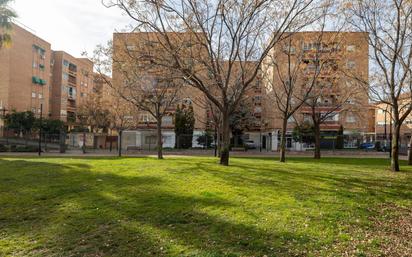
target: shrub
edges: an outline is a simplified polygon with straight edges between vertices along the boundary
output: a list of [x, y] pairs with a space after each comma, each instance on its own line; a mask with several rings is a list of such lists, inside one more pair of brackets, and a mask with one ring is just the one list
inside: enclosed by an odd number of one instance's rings
[[38, 147], [34, 146], [17, 146], [15, 150], [15, 152], [36, 152], [38, 151]]
[[9, 150], [9, 149], [6, 145], [0, 144], [0, 152], [8, 152]]

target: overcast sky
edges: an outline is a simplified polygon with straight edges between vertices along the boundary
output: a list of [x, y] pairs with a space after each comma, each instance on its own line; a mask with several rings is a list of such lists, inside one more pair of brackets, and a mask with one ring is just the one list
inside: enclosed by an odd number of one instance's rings
[[78, 58], [82, 52], [86, 51], [91, 54], [95, 46], [99, 44], [105, 43], [112, 38], [112, 33], [116, 30], [123, 30], [130, 23], [130, 19], [123, 15], [120, 10], [113, 8], [108, 9], [101, 4], [101, 0], [22, 0], [16, 0], [12, 6], [19, 16], [18, 21], [28, 27], [38, 36], [51, 43], [53, 50], [63, 50]]

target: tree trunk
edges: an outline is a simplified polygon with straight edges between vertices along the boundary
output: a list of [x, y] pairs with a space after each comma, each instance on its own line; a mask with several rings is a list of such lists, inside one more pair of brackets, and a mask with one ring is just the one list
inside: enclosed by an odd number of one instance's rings
[[321, 159], [321, 141], [320, 124], [316, 122], [315, 121], [314, 126], [315, 140], [315, 144], [314, 159]]
[[157, 151], [158, 159], [163, 159], [163, 142], [162, 135], [161, 120], [160, 118], [157, 122]]
[[227, 113], [223, 113], [222, 132], [222, 138], [220, 156], [220, 164], [228, 167], [229, 163], [230, 141], [230, 131], [229, 120], [229, 116]]
[[288, 118], [284, 118], [283, 120], [281, 136], [280, 153], [280, 162], [286, 162], [286, 141], [287, 123]]
[[399, 143], [400, 125], [396, 123], [395, 122], [394, 129], [392, 136], [392, 144], [391, 149], [392, 153], [391, 158], [391, 170], [394, 172], [400, 171], [399, 164]]
[[408, 147], [408, 165], [412, 165], [412, 134], [411, 136]]

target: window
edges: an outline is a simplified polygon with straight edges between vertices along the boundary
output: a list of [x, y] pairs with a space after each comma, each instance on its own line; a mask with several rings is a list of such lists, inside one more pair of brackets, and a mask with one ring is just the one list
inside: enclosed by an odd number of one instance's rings
[[157, 138], [156, 136], [152, 135], [150, 136], [146, 136], [145, 139], [145, 144], [156, 144]]
[[31, 112], [35, 114], [36, 113], [36, 109], [37, 108], [33, 107], [31, 108]]
[[303, 43], [303, 49], [304, 51], [308, 51], [312, 49], [312, 44], [310, 43]]
[[[376, 123], [380, 126], [384, 126], [385, 125], [385, 121], [379, 121]], [[386, 125], [389, 125], [387, 122]]]
[[67, 73], [63, 72], [63, 76], [62, 74], [63, 78], [63, 80], [68, 80], [69, 77]]
[[162, 125], [167, 125], [165, 126], [169, 125], [173, 125], [173, 117], [171, 116], [166, 116], [162, 118]]
[[70, 98], [76, 98], [76, 89], [71, 87], [69, 87], [68, 90], [68, 94]]
[[260, 107], [255, 107], [255, 111], [254, 109], [255, 113], [261, 113], [262, 112], [262, 108]]
[[289, 123], [295, 123], [295, 120], [293, 116], [291, 117], [286, 121]]
[[128, 51], [132, 51], [136, 50], [136, 46], [134, 45], [127, 45], [126, 48]]
[[355, 104], [355, 103], [354, 99], [350, 99], [352, 98], [348, 99], [347, 99], [346, 103], [348, 104], [352, 104], [350, 105], [354, 104]]
[[190, 98], [187, 98], [183, 99], [182, 103], [185, 105], [191, 105], [192, 104], [192, 100]]
[[38, 94], [39, 99], [43, 99], [43, 94], [41, 93]]
[[328, 114], [325, 120], [326, 121], [332, 122], [336, 122], [339, 121], [339, 114], [331, 113], [333, 114]]
[[347, 63], [347, 68], [349, 69], [353, 69], [357, 66], [356, 65], [355, 61], [351, 60], [350, 59]]
[[304, 122], [311, 123], [312, 121], [312, 117], [310, 115], [306, 114], [304, 114], [303, 118]]
[[346, 122], [351, 123], [355, 123], [356, 121], [356, 117], [352, 114], [348, 115], [346, 118]]
[[63, 60], [63, 65], [64, 67], [68, 67], [69, 66], [69, 62], [67, 60]]
[[37, 68], [37, 64], [36, 61], [33, 61], [32, 67], [35, 68]]
[[354, 52], [356, 50], [356, 46], [354, 45], [348, 45], [347, 47], [347, 51], [350, 52]]
[[153, 117], [149, 114], [141, 114], [140, 117], [140, 121], [143, 122], [150, 122], [155, 121], [154, 117]]
[[378, 109], [378, 114], [384, 114], [384, 110], [380, 109]]
[[32, 92], [32, 98], [36, 98], [36, 93], [34, 92]]
[[283, 51], [286, 53], [284, 54], [289, 54], [294, 55], [296, 51], [295, 47], [289, 45], [285, 45]]

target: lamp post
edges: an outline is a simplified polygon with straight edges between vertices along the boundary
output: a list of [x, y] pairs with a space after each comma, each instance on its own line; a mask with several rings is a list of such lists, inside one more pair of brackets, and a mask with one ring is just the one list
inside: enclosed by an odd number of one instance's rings
[[384, 120], [384, 140], [385, 138], [384, 144], [385, 150], [386, 152], [387, 144], [387, 107], [388, 107], [387, 105], [385, 109]]
[[[2, 125], [1, 130], [2, 128], [1, 135], [2, 137], [6, 136], [5, 129], [5, 123], [6, 113], [8, 110], [4, 107], [6, 106], [0, 106], [1, 114]], [[7, 137], [6, 140], [7, 142]]]
[[[389, 158], [392, 158], [392, 116], [390, 116], [390, 128], [389, 128], [390, 130], [389, 135], [390, 145], [389, 154]], [[391, 106], [390, 111], [392, 114], [392, 108]]]
[[43, 104], [41, 104], [40, 107], [40, 116], [39, 122], [40, 124], [39, 129], [39, 133], [38, 150], [38, 156], [41, 156], [41, 145], [42, 129], [42, 118], [43, 108]]

